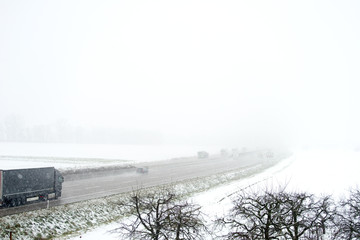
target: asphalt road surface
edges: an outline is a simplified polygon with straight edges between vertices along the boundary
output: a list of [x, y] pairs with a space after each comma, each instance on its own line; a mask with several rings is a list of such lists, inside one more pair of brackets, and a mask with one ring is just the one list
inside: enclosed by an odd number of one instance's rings
[[237, 169], [250, 167], [259, 163], [263, 160], [257, 156], [257, 152], [239, 155], [236, 159], [230, 158], [226, 158], [218, 156], [204, 159], [192, 158], [182, 158], [164, 161], [155, 162], [151, 162], [141, 165], [134, 166], [137, 167], [148, 166], [148, 173], [137, 173], [135, 168], [129, 168], [126, 172], [118, 173], [89, 174], [83, 175], [79, 178], [65, 178], [63, 185], [62, 197], [56, 200], [45, 202], [35, 203], [17, 207], [0, 209], [0, 216], [3, 216], [16, 213], [71, 203], [92, 199], [130, 191], [142, 187], [147, 187], [188, 179], [205, 176]]

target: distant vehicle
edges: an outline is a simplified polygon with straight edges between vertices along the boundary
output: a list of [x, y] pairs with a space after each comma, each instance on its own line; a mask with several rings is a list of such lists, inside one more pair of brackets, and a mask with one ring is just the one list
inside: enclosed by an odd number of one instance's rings
[[221, 149], [220, 153], [222, 157], [226, 157], [225, 158], [229, 156], [229, 154], [227, 150], [225, 149]]
[[149, 172], [149, 168], [147, 167], [139, 167], [141, 168], [137, 168], [136, 171], [138, 173], [143, 174], [147, 174]]
[[22, 205], [33, 202], [44, 200], [56, 199], [61, 196], [62, 184], [64, 179], [60, 172], [53, 167], [48, 167], [44, 168], [15, 169], [11, 170], [0, 170], [0, 206], [6, 207], [10, 207]]
[[266, 154], [266, 158], [268, 158], [269, 159], [274, 157], [274, 153], [271, 151], [267, 151]]
[[199, 159], [208, 158], [209, 156], [208, 152], [204, 151], [199, 151], [197, 154], [197, 155]]
[[233, 148], [232, 151], [232, 157], [235, 158], [239, 157], [240, 153], [238, 149], [237, 148]]

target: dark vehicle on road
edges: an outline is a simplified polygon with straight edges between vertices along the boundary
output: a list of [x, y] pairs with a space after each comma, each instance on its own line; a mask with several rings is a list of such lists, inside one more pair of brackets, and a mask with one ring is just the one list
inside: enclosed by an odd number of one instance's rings
[[197, 154], [198, 158], [201, 159], [205, 158], [209, 158], [209, 153], [205, 151], [199, 151]]
[[149, 171], [148, 167], [140, 167], [136, 169], [136, 172], [141, 174], [145, 174], [149, 172]]
[[11, 170], [0, 170], [0, 206], [4, 207], [21, 205], [42, 200], [56, 199], [61, 196], [62, 184], [64, 179], [60, 172], [53, 167], [48, 167], [44, 168], [15, 169]]

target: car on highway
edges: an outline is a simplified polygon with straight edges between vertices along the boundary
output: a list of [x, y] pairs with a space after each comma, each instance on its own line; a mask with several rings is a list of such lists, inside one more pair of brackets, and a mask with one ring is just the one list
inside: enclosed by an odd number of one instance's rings
[[136, 169], [136, 172], [142, 174], [147, 174], [149, 172], [149, 168], [147, 167], [140, 167]]

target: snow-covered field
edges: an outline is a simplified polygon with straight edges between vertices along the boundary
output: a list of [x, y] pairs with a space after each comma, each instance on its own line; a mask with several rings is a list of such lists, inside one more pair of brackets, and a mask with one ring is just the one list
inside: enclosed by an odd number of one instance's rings
[[14, 169], [23, 168], [46, 167], [54, 167], [61, 170], [79, 168], [115, 165], [125, 165], [143, 162], [167, 160], [169, 159], [196, 156], [197, 152], [203, 150], [207, 151], [211, 154], [219, 154], [221, 147], [215, 146], [194, 146], [172, 145], [131, 145], [109, 144], [87, 144], [31, 143], [12, 143], [0, 142], [0, 169]]
[[[346, 194], [349, 189], [357, 187], [360, 183], [360, 174], [358, 174], [360, 167], [360, 152], [338, 149], [336, 150], [319, 150], [297, 151], [294, 155], [262, 173], [230, 184], [217, 187], [205, 192], [197, 194], [192, 197], [192, 201], [201, 205], [204, 213], [212, 220], [228, 211], [231, 207], [231, 198], [237, 191], [250, 185], [254, 188], [275, 187], [287, 185], [287, 189], [311, 192], [319, 195], [324, 194], [332, 194], [335, 198]], [[82, 235], [71, 238], [73, 240], [77, 239], [96, 240], [100, 238], [110, 239], [119, 239], [117, 235], [110, 232], [119, 225], [116, 223], [111, 223], [88, 232]]]
[[207, 151], [211, 154], [219, 154], [222, 146], [198, 146], [176, 145], [133, 145], [111, 144], [78, 144], [56, 143], [12, 143], [0, 142], [0, 156], [42, 157], [65, 158], [76, 158], [80, 159], [85, 158], [95, 158], [128, 161], [144, 162], [149, 161], [162, 160], [183, 157], [195, 156], [198, 151]]

